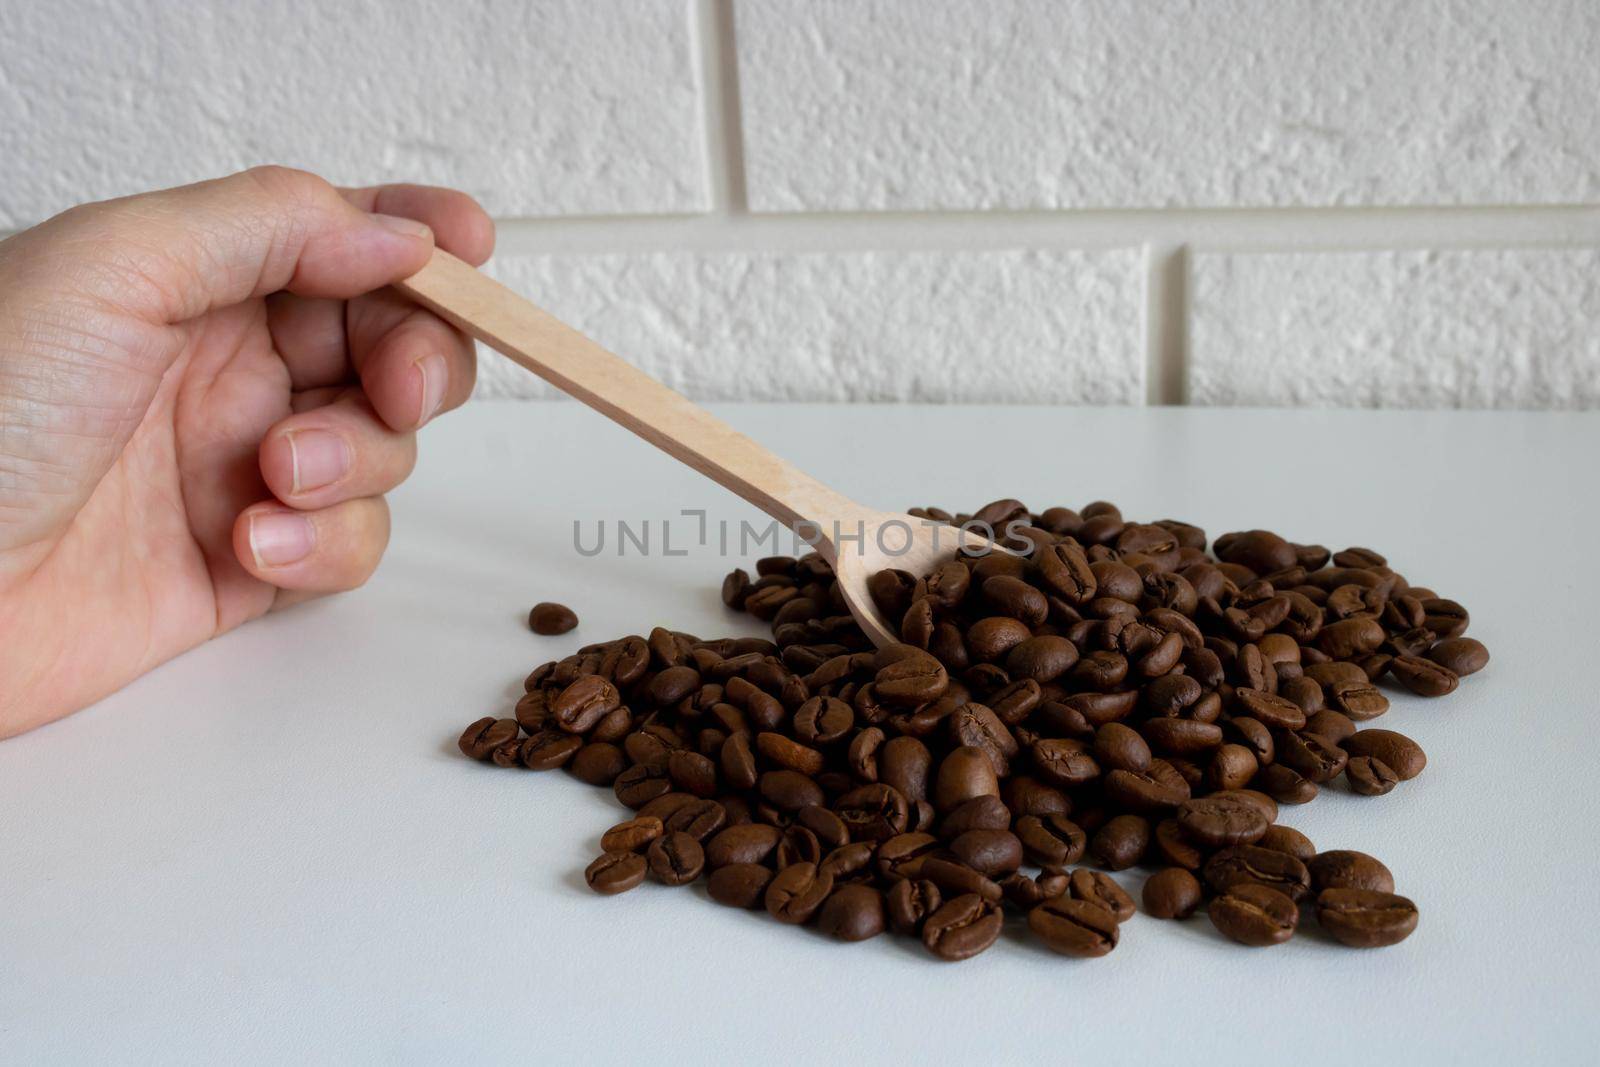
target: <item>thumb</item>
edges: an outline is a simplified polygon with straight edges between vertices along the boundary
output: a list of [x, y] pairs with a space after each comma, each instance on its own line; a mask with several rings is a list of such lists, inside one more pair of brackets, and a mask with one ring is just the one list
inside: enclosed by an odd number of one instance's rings
[[[184, 332], [167, 328], [211, 311], [284, 289], [312, 297], [349, 298], [377, 289], [422, 269], [433, 249], [432, 233], [420, 222], [361, 212], [320, 177], [282, 168], [262, 168], [197, 185], [78, 207], [0, 243], [0, 577], [44, 551], [89, 498], [143, 420], [166, 372], [183, 349]], [[6, 551], [25, 546], [36, 549], [19, 557]]]

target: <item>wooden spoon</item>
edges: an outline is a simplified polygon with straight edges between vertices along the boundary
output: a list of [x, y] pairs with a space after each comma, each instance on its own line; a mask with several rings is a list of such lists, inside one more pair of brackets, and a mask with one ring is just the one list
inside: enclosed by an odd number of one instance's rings
[[920, 577], [964, 545], [988, 552], [994, 545], [980, 534], [902, 514], [878, 511], [857, 504], [804, 473], [569, 326], [441, 249], [424, 269], [395, 287], [449, 322], [758, 507], [809, 542], [833, 565], [840, 591], [863, 632], [878, 646], [899, 642], [899, 634], [880, 616], [868, 591], [868, 578], [879, 569], [898, 568]]

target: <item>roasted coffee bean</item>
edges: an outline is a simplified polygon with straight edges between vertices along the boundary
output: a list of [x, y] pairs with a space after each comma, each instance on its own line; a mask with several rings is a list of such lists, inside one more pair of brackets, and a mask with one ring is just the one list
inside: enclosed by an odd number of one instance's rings
[[1426, 765], [1426, 757], [1421, 748], [1415, 741], [1397, 732], [1380, 729], [1360, 730], [1343, 741], [1341, 748], [1351, 756], [1372, 756], [1386, 764], [1401, 781], [1408, 781], [1420, 774]]
[[867, 842], [853, 842], [833, 849], [819, 865], [819, 871], [825, 871], [834, 877], [836, 885], [869, 877], [875, 856], [875, 845]]
[[1257, 843], [1259, 847], [1285, 853], [1294, 857], [1304, 863], [1309, 864], [1317, 853], [1313, 843], [1303, 833], [1290, 827], [1277, 824], [1268, 827], [1267, 831]]
[[1117, 882], [1101, 872], [1080, 868], [1071, 873], [1068, 886], [1068, 893], [1072, 898], [1104, 908], [1111, 913], [1118, 922], [1125, 921], [1136, 913], [1133, 899]]
[[742, 790], [747, 790], [754, 787], [758, 779], [757, 766], [747, 735], [736, 732], [724, 741], [719, 756], [719, 764], [723, 779], [730, 788]]
[[1167, 818], [1157, 823], [1153, 832], [1151, 851], [1162, 862], [1192, 871], [1200, 870], [1206, 855], [1184, 833], [1176, 818]]
[[1087, 835], [1079, 825], [1059, 813], [1042, 816], [1023, 816], [1016, 821], [1015, 832], [1023, 847], [1026, 860], [1046, 871], [1060, 872], [1081, 860], [1087, 849]]
[[1442, 641], [1461, 636], [1468, 629], [1469, 617], [1465, 608], [1455, 601], [1441, 598], [1425, 598], [1420, 601], [1424, 614], [1423, 624]]
[[1216, 749], [1207, 768], [1207, 782], [1214, 789], [1223, 790], [1243, 788], [1250, 782], [1258, 768], [1258, 761], [1251, 749], [1237, 744], [1225, 744]]
[[683, 833], [697, 841], [704, 841], [722, 829], [728, 823], [726, 810], [720, 802], [702, 798], [694, 798], [680, 805], [663, 819], [664, 829], [669, 832]]
[[1389, 673], [1410, 691], [1420, 696], [1435, 697], [1446, 695], [1456, 689], [1459, 679], [1455, 672], [1433, 660], [1411, 655], [1401, 655], [1389, 663]]
[[1310, 716], [1305, 727], [1306, 732], [1315, 733], [1337, 744], [1354, 733], [1357, 728], [1354, 721], [1342, 713], [1331, 709], [1325, 709]]
[[601, 839], [601, 851], [609, 853], [642, 851], [663, 834], [664, 830], [662, 820], [652, 816], [637, 816], [607, 830]]
[[1319, 893], [1316, 902], [1316, 912], [1319, 924], [1335, 938], [1347, 946], [1361, 948], [1389, 946], [1402, 941], [1415, 930], [1418, 919], [1418, 912], [1414, 902], [1390, 892], [1353, 888], [1331, 888]]
[[848, 884], [835, 889], [823, 904], [817, 917], [818, 928], [824, 933], [838, 940], [849, 942], [866, 940], [883, 932], [886, 923], [883, 896], [876, 888], [859, 884]]
[[593, 891], [605, 895], [614, 895], [634, 888], [642, 882], [645, 876], [647, 865], [644, 857], [632, 851], [605, 852], [591, 863], [585, 872], [586, 882]]
[[945, 858], [937, 854], [931, 854], [922, 859], [918, 876], [934, 882], [948, 898], [968, 893], [976, 893], [988, 900], [999, 901], [1003, 895], [998, 883], [957, 860]]
[[1360, 680], [1339, 680], [1329, 684], [1325, 689], [1330, 706], [1355, 721], [1367, 721], [1388, 712], [1390, 705], [1388, 698], [1364, 675]]
[[821, 788], [813, 779], [793, 770], [782, 769], [764, 772], [758, 780], [758, 789], [762, 798], [781, 812], [795, 812], [805, 807], [824, 803], [825, 797]]
[[939, 822], [939, 833], [949, 841], [969, 831], [1004, 831], [1010, 828], [1012, 813], [999, 797], [982, 796], [963, 803]]
[[881, 841], [905, 831], [909, 815], [907, 800], [899, 791], [884, 783], [875, 783], [856, 788], [839, 798], [833, 809], [844, 824], [853, 840]]
[[1088, 744], [1072, 738], [1047, 738], [1036, 741], [1029, 749], [1034, 772], [1046, 781], [1059, 787], [1072, 788], [1085, 785], [1101, 776], [1101, 768], [1094, 758]]
[[1139, 815], [1123, 814], [1110, 819], [1096, 831], [1089, 845], [1089, 853], [1100, 865], [1116, 872], [1127, 869], [1142, 861], [1151, 839], [1152, 828], [1148, 820]]
[[927, 917], [922, 927], [922, 940], [932, 954], [944, 960], [955, 961], [967, 959], [989, 948], [999, 938], [1004, 918], [997, 904], [970, 892], [946, 901]]
[[817, 865], [811, 862], [797, 862], [784, 867], [776, 874], [767, 886], [764, 895], [764, 902], [767, 912], [781, 922], [798, 925], [808, 922], [834, 890], [832, 874], [819, 871]]
[[1253, 883], [1270, 886], [1297, 902], [1311, 892], [1312, 880], [1306, 865], [1292, 854], [1254, 845], [1239, 845], [1222, 849], [1208, 860], [1203, 869], [1203, 877], [1214, 892], [1222, 893], [1240, 884]]
[[705, 867], [705, 855], [699, 841], [689, 834], [681, 832], [670, 832], [652, 841], [645, 854], [650, 875], [662, 884], [673, 886], [688, 884], [699, 877]]
[[1254, 843], [1264, 834], [1269, 823], [1258, 806], [1237, 798], [1207, 797], [1185, 801], [1177, 808], [1177, 821], [1189, 838], [1204, 847], [1216, 848], [1225, 846]]
[[660, 819], [663, 823], [676, 812], [696, 799], [685, 793], [667, 793], [648, 802], [637, 810], [636, 818], [650, 817]]
[[942, 896], [937, 886], [924, 879], [903, 878], [894, 882], [886, 894], [886, 910], [891, 927], [899, 934], [918, 935], [925, 920], [941, 906]]
[[1309, 781], [1315, 783], [1330, 781], [1343, 771], [1348, 755], [1346, 750], [1323, 737], [1312, 733], [1284, 731], [1277, 739], [1277, 765], [1292, 769]]
[[843, 820], [833, 812], [819, 805], [813, 805], [799, 809], [796, 814], [797, 822], [813, 833], [821, 846], [831, 850], [847, 843], [850, 839], [850, 832]]
[[1120, 722], [1111, 722], [1100, 726], [1096, 732], [1093, 745], [1093, 752], [1100, 765], [1107, 770], [1122, 770], [1135, 773], [1146, 772], [1152, 759], [1149, 747], [1143, 738], [1134, 730]]
[[518, 737], [519, 725], [515, 719], [496, 719], [492, 717], [485, 717], [474, 722], [463, 733], [459, 741], [459, 749], [470, 758], [478, 760], [487, 760], [497, 747]]
[[882, 747], [879, 757], [879, 781], [893, 787], [911, 802], [927, 798], [927, 783], [932, 764], [932, 757], [926, 745], [915, 737], [901, 736], [889, 739]]
[[953, 743], [959, 747], [973, 747], [981, 749], [987, 754], [997, 776], [1004, 777], [1010, 773], [1011, 760], [1018, 753], [1018, 745], [1012, 733], [991, 709], [981, 703], [967, 702], [956, 708], [946, 720]]
[[1190, 756], [1208, 753], [1223, 742], [1222, 729], [1214, 724], [1178, 718], [1156, 718], [1147, 721], [1139, 730], [1153, 750], [1169, 755]]
[[999, 796], [998, 777], [985, 750], [965, 745], [951, 751], [940, 764], [935, 783], [933, 801], [936, 809], [942, 813], [949, 812], [967, 801], [979, 796]]
[[1399, 779], [1393, 770], [1379, 758], [1368, 756], [1357, 756], [1349, 759], [1345, 769], [1345, 775], [1352, 791], [1360, 795], [1373, 796], [1385, 795], [1393, 790]]
[[1142, 892], [1145, 911], [1154, 917], [1165, 919], [1181, 919], [1190, 917], [1202, 901], [1202, 887], [1192, 873], [1182, 867], [1169, 867], [1151, 876], [1145, 883]]
[[1451, 671], [1460, 678], [1476, 673], [1484, 668], [1489, 660], [1489, 652], [1482, 643], [1473, 638], [1457, 637], [1440, 641], [1425, 653], [1427, 658]]
[[1058, 895], [1034, 908], [1028, 915], [1028, 928], [1045, 946], [1058, 953], [1072, 957], [1089, 958], [1104, 956], [1115, 948], [1119, 937], [1118, 921], [1112, 912], [1098, 904]]
[[1298, 705], [1282, 696], [1250, 688], [1235, 689], [1235, 698], [1237, 702], [1236, 714], [1249, 716], [1272, 728], [1295, 730], [1302, 728], [1306, 721], [1306, 714]]
[[1351, 850], [1331, 850], [1316, 855], [1308, 864], [1312, 888], [1319, 893], [1328, 889], [1355, 889], [1392, 893], [1395, 887], [1392, 874], [1384, 864], [1368, 854]]
[[1001, 878], [1016, 871], [1023, 861], [1023, 847], [1019, 838], [1006, 829], [971, 829], [960, 834], [950, 841], [950, 851], [963, 863], [989, 878]]
[[616, 796], [626, 806], [637, 809], [652, 800], [672, 791], [672, 784], [664, 766], [636, 764], [625, 771], [614, 780], [613, 789]]
[[757, 863], [739, 862], [713, 868], [707, 880], [707, 891], [713, 900], [727, 906], [746, 909], [753, 908], [763, 903], [766, 889], [774, 877], [774, 871]]
[[1281, 763], [1275, 763], [1261, 769], [1252, 783], [1280, 803], [1299, 804], [1306, 803], [1315, 798], [1319, 787], [1300, 773]]
[[531, 609], [528, 618], [529, 628], [537, 634], [547, 636], [559, 635], [570, 631], [578, 625], [578, 618], [572, 610], [564, 605], [552, 602], [540, 602]]
[[1247, 882], [1234, 886], [1210, 903], [1208, 913], [1213, 925], [1228, 938], [1246, 946], [1260, 947], [1283, 943], [1293, 936], [1299, 917], [1298, 908], [1288, 897], [1276, 890], [1260, 884]]
[[1116, 769], [1105, 777], [1103, 785], [1107, 798], [1124, 808], [1137, 812], [1158, 812], [1173, 808], [1190, 798], [1191, 790], [1188, 783], [1169, 760], [1153, 760], [1145, 774]]
[[756, 748], [760, 755], [777, 766], [811, 778], [821, 772], [825, 764], [822, 753], [791, 738], [775, 732], [764, 731], [756, 735]]
[[777, 846], [782, 837], [782, 831], [773, 826], [762, 823], [751, 823], [726, 828], [711, 837], [705, 848], [707, 863], [713, 869], [732, 864], [758, 864], [764, 862]]
[[621, 695], [612, 683], [597, 675], [586, 675], [575, 680], [549, 703], [549, 719], [562, 730], [577, 734], [588, 732], [607, 715], [621, 706]]

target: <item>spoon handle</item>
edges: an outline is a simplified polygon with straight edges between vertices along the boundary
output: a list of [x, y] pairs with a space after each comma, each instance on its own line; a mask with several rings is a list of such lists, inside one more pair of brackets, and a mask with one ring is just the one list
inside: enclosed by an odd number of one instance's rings
[[532, 303], [448, 253], [437, 249], [427, 267], [394, 286], [460, 329], [728, 489], [791, 528], [802, 520], [818, 523], [825, 532], [836, 522], [853, 525], [864, 510]]

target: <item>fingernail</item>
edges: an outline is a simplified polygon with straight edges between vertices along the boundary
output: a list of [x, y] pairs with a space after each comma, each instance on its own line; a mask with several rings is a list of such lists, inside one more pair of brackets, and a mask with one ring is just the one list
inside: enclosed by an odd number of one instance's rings
[[342, 437], [331, 431], [309, 430], [290, 431], [284, 434], [291, 453], [292, 469], [292, 493], [297, 494], [321, 488], [336, 482], [348, 472], [351, 460], [349, 447]]
[[258, 568], [280, 567], [297, 562], [309, 554], [314, 544], [314, 532], [310, 521], [304, 516], [289, 512], [269, 512], [250, 515], [249, 538], [251, 550]]
[[421, 404], [417, 426], [421, 427], [436, 415], [443, 400], [447, 375], [447, 367], [443, 357], [436, 354], [420, 358], [414, 365], [421, 378]]
[[408, 237], [432, 240], [432, 230], [423, 223], [413, 219], [382, 214], [372, 214], [372, 219], [390, 230]]

